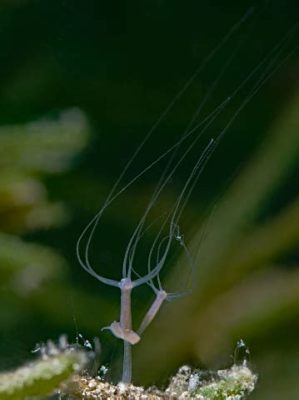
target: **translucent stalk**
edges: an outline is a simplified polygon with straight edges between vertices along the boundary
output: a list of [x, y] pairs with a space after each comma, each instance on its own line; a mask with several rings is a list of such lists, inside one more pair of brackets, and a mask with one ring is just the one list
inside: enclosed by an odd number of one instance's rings
[[[121, 299], [120, 322], [121, 329], [126, 333], [132, 331], [132, 320], [131, 303], [132, 283], [130, 279], [125, 278], [120, 281]], [[122, 382], [127, 383], [131, 383], [132, 373], [132, 352], [131, 345], [128, 341], [124, 340], [123, 368], [122, 375]]]

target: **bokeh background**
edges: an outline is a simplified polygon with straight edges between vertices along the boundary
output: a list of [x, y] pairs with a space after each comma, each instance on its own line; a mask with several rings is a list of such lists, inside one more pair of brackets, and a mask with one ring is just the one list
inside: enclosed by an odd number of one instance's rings
[[[178, 197], [194, 163], [212, 136], [216, 138], [227, 126], [226, 134], [213, 154], [193, 191], [179, 223], [194, 263], [193, 290], [189, 296], [167, 304], [134, 351], [134, 382], [145, 384], [162, 384], [183, 363], [210, 369], [225, 367], [244, 356], [235, 352], [236, 341], [243, 338], [250, 350], [250, 363], [259, 376], [259, 385], [252, 399], [299, 399], [299, 272], [298, 268], [299, 220], [299, 111], [298, 73], [298, 7], [295, 1], [270, 1], [258, 3], [251, 16], [223, 43], [223, 38], [252, 6], [251, 1], [128, 1], [10, 0], [0, 2], [0, 329], [0, 365], [3, 370], [14, 367], [35, 356], [31, 352], [37, 343], [68, 333], [70, 342], [99, 336], [102, 344], [101, 362], [108, 364], [111, 380], [120, 375], [121, 343], [100, 328], [118, 318], [119, 294], [115, 289], [103, 286], [80, 268], [75, 252], [76, 242], [82, 230], [99, 209], [117, 178], [143, 138], [190, 76], [207, 60], [198, 76], [153, 133], [123, 179], [123, 185], [180, 138], [202, 101], [207, 98], [195, 122], [199, 122], [232, 93], [232, 99], [194, 147], [163, 191], [148, 223], [156, 222], [143, 238], [136, 256], [136, 269], [145, 268], [150, 246], [161, 221], [158, 217], [171, 208]], [[127, 243], [167, 162], [163, 160], [129, 188], [107, 209], [94, 237], [90, 255], [94, 268], [106, 276], [118, 278]], [[186, 255], [175, 245], [163, 272], [163, 281], [168, 290], [182, 290], [190, 270]], [[133, 295], [134, 323], [136, 327], [154, 294], [144, 286]], [[206, 58], [218, 46], [213, 57]]]

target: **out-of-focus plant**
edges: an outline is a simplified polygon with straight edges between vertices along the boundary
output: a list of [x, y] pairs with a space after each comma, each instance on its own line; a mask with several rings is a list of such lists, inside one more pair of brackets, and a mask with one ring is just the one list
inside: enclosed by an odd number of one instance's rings
[[[10, 331], [11, 326], [15, 326], [28, 317], [25, 310], [29, 310], [32, 297], [45, 282], [57, 281], [64, 274], [65, 261], [57, 252], [51, 249], [18, 236], [36, 230], [42, 230], [58, 226], [66, 222], [69, 218], [67, 209], [61, 202], [57, 203], [49, 200], [47, 187], [44, 178], [50, 175], [62, 173], [69, 168], [73, 159], [86, 145], [88, 138], [88, 126], [84, 115], [79, 109], [73, 109], [62, 112], [56, 119], [44, 119], [30, 123], [0, 127], [0, 275], [1, 279], [0, 288], [1, 292], [0, 321], [2, 328], [2, 335]], [[17, 315], [15, 305], [18, 298], [19, 304]]]
[[3, 400], [20, 400], [38, 398], [46, 398], [59, 388], [62, 383], [69, 379], [85, 367], [90, 357], [91, 353], [89, 354], [81, 348], [69, 345], [65, 337], [61, 335], [58, 346], [50, 341], [39, 348], [40, 356], [38, 359], [28, 364], [13, 371], [0, 374], [0, 398]]

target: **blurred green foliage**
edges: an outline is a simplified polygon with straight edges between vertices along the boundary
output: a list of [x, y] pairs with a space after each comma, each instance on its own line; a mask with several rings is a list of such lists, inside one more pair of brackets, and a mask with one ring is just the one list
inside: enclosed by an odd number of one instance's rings
[[[201, 61], [251, 5], [251, 1], [209, 1], [184, 3], [179, 1], [127, 2], [111, 2], [58, 0], [41, 2], [33, 0], [1, 1], [0, 10], [0, 257], [0, 363], [3, 370], [20, 364], [37, 342], [66, 333], [74, 340], [79, 331], [86, 337], [99, 335], [99, 329], [118, 317], [118, 293], [104, 287], [81, 271], [75, 257], [75, 243], [82, 229], [99, 208], [129, 158], [152, 124]], [[299, 327], [298, 248], [299, 231], [298, 178], [299, 129], [298, 124], [298, 55], [294, 52], [281, 66], [274, 56], [272, 62], [279, 67], [235, 121], [208, 164], [195, 189], [182, 218], [182, 230], [196, 264], [196, 280], [192, 295], [167, 305], [135, 351], [136, 361], [134, 372], [136, 383], [159, 383], [180, 365], [188, 362], [210, 368], [231, 364], [229, 357], [237, 340], [242, 337], [252, 350], [251, 361], [259, 376], [259, 387], [252, 399], [298, 399], [299, 350], [297, 340]], [[297, 22], [298, 8], [296, 2], [274, 0], [257, 7], [256, 13], [215, 56], [154, 134], [128, 172], [125, 183], [174, 142], [185, 128], [194, 109], [215, 82], [221, 70], [240, 42], [239, 49], [205, 107], [206, 114], [233, 92], [238, 85]], [[122, 259], [129, 238], [164, 167], [157, 165], [109, 208], [94, 239], [91, 257], [96, 269], [112, 277], [119, 277]], [[201, 142], [162, 194], [156, 218], [174, 202], [195, 158], [204, 149]], [[166, 269], [169, 287], [179, 288], [186, 270], [186, 257], [178, 259], [175, 254]], [[118, 343], [102, 332], [103, 361], [113, 366], [112, 375], [118, 376]], [[207, 137], [217, 135], [234, 111], [233, 104], [229, 104], [207, 133]], [[139, 318], [152, 294], [147, 289], [136, 293], [135, 318]], [[284, 55], [292, 51], [298, 44], [298, 33], [295, 29]], [[138, 262], [141, 266], [148, 253], [146, 244], [140, 251]], [[238, 104], [247, 97], [245, 87], [234, 100]]]
[[31, 309], [30, 301], [33, 295], [41, 289], [46, 282], [59, 281], [65, 273], [66, 263], [62, 255], [46, 246], [20, 238], [20, 234], [25, 234], [34, 230], [47, 230], [65, 223], [69, 220], [68, 212], [62, 203], [50, 200], [47, 188], [44, 181], [45, 175], [60, 173], [67, 169], [75, 154], [86, 145], [88, 136], [88, 128], [84, 115], [76, 109], [63, 112], [56, 120], [49, 120], [45, 119], [37, 122], [20, 125], [12, 125], [1, 128], [0, 141], [1, 164], [0, 169], [0, 195], [1, 231], [0, 235], [1, 295], [1, 311], [0, 315], [3, 339], [3, 346], [13, 327], [21, 326], [28, 316], [27, 312]]
[[[2, 400], [20, 400], [38, 398], [46, 398], [57, 390], [63, 382], [67, 381], [76, 373], [83, 369], [86, 365], [88, 361], [88, 355], [82, 349], [76, 348], [60, 348], [51, 342], [47, 342], [48, 350], [45, 345], [43, 356], [37, 360], [17, 369], [13, 372], [3, 373], [0, 374], [0, 395]], [[51, 348], [51, 352], [49, 354], [49, 348]]]

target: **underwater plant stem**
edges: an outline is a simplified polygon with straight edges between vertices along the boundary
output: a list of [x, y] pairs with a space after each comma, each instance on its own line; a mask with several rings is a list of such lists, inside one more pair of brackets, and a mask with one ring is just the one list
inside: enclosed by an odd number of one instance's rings
[[[132, 330], [132, 326], [131, 299], [132, 285], [131, 279], [127, 278], [123, 278], [120, 283], [121, 295], [120, 325], [124, 332], [128, 332]], [[121, 381], [125, 383], [130, 383], [132, 375], [132, 352], [131, 345], [128, 341], [124, 340], [123, 368]]]

